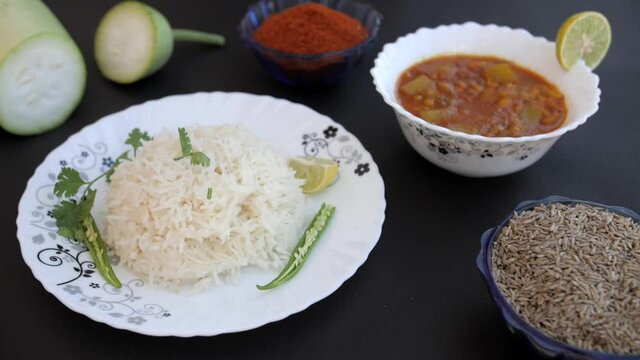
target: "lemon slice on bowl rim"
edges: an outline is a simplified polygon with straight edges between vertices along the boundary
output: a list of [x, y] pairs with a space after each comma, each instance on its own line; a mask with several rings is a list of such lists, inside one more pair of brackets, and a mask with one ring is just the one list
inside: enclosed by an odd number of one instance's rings
[[339, 164], [333, 160], [311, 157], [295, 157], [290, 159], [289, 160], [288, 164], [295, 172], [296, 179], [297, 178], [306, 180], [301, 190], [306, 194], [313, 194], [321, 191], [333, 184], [337, 177], [339, 168]]
[[556, 54], [559, 62], [562, 67], [568, 70], [582, 58], [590, 69], [594, 69], [598, 66], [605, 56], [610, 45], [612, 36], [610, 24], [604, 15], [598, 12], [592, 11], [584, 11], [576, 14], [567, 19], [560, 28], [556, 40]]

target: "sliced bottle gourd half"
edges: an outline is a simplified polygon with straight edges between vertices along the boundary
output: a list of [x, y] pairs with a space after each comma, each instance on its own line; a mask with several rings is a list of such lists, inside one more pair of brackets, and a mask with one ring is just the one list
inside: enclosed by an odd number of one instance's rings
[[0, 0], [0, 126], [9, 132], [19, 135], [29, 135], [38, 134], [59, 126], [66, 120], [79, 103], [84, 92], [86, 81], [86, 68], [81, 52], [65, 29], [48, 7], [41, 0]]
[[223, 45], [225, 40], [223, 36], [198, 31], [178, 29], [172, 29], [166, 18], [157, 10], [145, 4], [135, 1], [125, 1], [111, 8], [102, 19], [96, 31], [94, 51], [97, 64], [102, 74], [107, 78], [115, 82], [125, 84], [137, 81], [152, 74], [164, 66], [169, 59], [173, 51], [174, 41], [190, 41], [201, 42], [216, 45]]

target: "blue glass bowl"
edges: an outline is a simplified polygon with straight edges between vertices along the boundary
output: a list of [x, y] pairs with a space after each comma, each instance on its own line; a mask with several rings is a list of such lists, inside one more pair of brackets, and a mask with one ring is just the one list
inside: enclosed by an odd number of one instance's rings
[[[515, 334], [526, 339], [530, 345], [542, 355], [547, 357], [577, 360], [624, 360], [639, 359], [640, 355], [622, 355], [592, 351], [576, 347], [553, 339], [536, 329], [519, 316], [499, 290], [492, 273], [491, 258], [492, 243], [497, 239], [503, 228], [510, 220], [514, 212], [512, 212], [497, 227], [487, 230], [481, 237], [481, 249], [476, 261], [477, 266], [481, 273], [492, 297], [499, 309], [510, 330]], [[558, 196], [552, 196], [536, 201], [527, 201], [518, 205], [514, 211], [518, 213], [544, 204], [557, 203], [568, 205], [584, 204], [604, 209], [630, 218], [640, 223], [640, 215], [631, 210], [621, 207], [604, 205], [590, 202], [570, 199]]]
[[[303, 88], [314, 88], [334, 84], [340, 81], [358, 64], [362, 57], [375, 43], [382, 20], [382, 16], [371, 6], [353, 1], [339, 0], [321, 0], [317, 1], [293, 0], [262, 0], [251, 6], [239, 25], [239, 32], [248, 47], [252, 49], [257, 57], [271, 76], [284, 83]], [[293, 6], [309, 2], [316, 2], [344, 13], [360, 21], [368, 29], [368, 38], [352, 48], [320, 54], [296, 54], [284, 52], [263, 46], [254, 40], [253, 33], [269, 15], [279, 12]]]

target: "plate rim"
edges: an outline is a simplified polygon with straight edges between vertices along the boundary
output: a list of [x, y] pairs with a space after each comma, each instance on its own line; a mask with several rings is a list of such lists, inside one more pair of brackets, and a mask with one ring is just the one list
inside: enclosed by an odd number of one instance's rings
[[[183, 338], [199, 336], [214, 336], [224, 334], [242, 332], [254, 329], [276, 322], [303, 311], [334, 293], [347, 281], [352, 278], [357, 271], [367, 260], [380, 239], [386, 215], [385, 184], [377, 164], [372, 156], [359, 139], [342, 125], [330, 117], [319, 112], [306, 105], [264, 94], [256, 94], [241, 92], [211, 91], [213, 92], [200, 91], [192, 93], [175, 94], [145, 101], [108, 114], [91, 123], [86, 125], [66, 138], [63, 142], [48, 152], [44, 158], [35, 169], [27, 182], [18, 204], [18, 212], [16, 218], [16, 235], [23, 260], [33, 275], [48, 293], [69, 309], [99, 323], [102, 323], [116, 329], [129, 331], [135, 333], [157, 337], [178, 337]], [[378, 217], [371, 222], [376, 226], [375, 241], [371, 241], [368, 247], [364, 248], [362, 252], [364, 254], [344, 276], [336, 280], [333, 286], [329, 286], [326, 291], [310, 297], [308, 301], [301, 302], [298, 306], [283, 308], [283, 310], [275, 313], [267, 319], [256, 322], [244, 323], [231, 328], [212, 328], [212, 331], [184, 331], [177, 333], [166, 327], [155, 329], [137, 328], [128, 326], [124, 323], [108, 322], [106, 317], [100, 317], [90, 312], [82, 311], [85, 309], [67, 298], [58, 295], [52, 286], [39, 277], [27, 258], [26, 250], [21, 239], [27, 237], [20, 225], [21, 212], [26, 212], [27, 190], [35, 185], [36, 175], [48, 162], [52, 161], [53, 154], [91, 127], [110, 121], [116, 115], [142, 107], [151, 106], [155, 103], [178, 98], [205, 96], [246, 96], [265, 99], [272, 101], [285, 103], [289, 106], [295, 106], [302, 107], [326, 119], [333, 124], [338, 124], [360, 144], [364, 153], [370, 158], [371, 173], [378, 175], [375, 182], [379, 192], [375, 195], [379, 202]]]

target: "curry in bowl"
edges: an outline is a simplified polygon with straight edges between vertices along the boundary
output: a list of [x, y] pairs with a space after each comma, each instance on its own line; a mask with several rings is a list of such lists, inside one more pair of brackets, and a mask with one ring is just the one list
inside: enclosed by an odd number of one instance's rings
[[400, 104], [411, 113], [430, 123], [448, 128], [455, 131], [491, 137], [520, 137], [548, 133], [562, 126], [567, 116], [567, 109], [564, 96], [557, 87], [536, 73], [507, 60], [495, 57], [468, 55], [447, 55], [430, 58], [413, 65], [402, 73], [397, 82], [397, 96]]

